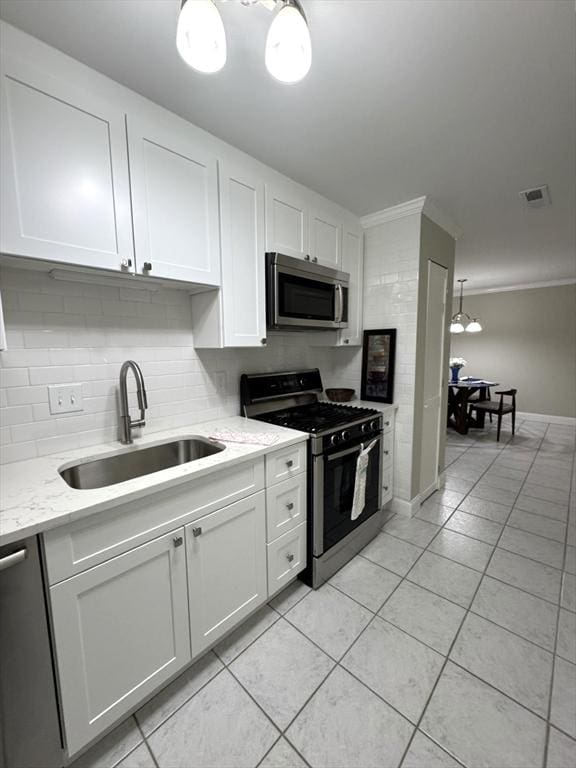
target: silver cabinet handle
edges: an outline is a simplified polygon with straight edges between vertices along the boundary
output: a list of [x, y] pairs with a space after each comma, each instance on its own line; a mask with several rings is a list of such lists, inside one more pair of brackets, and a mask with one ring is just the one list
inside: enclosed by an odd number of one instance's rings
[[305, 261], [310, 261], [311, 259], [310, 255], [309, 254], [305, 255]]
[[27, 557], [27, 548], [22, 549], [17, 551], [0, 559], [0, 571], [7, 569], [19, 563], [24, 561]]
[[286, 465], [289, 469], [290, 468], [292, 467], [294, 463], [293, 460], [290, 459], [286, 461]]
[[385, 455], [389, 455], [389, 451], [388, 450], [384, 450], [383, 452]]
[[312, 260], [314, 264], [315, 263], [318, 263], [318, 257], [314, 256]]
[[290, 512], [294, 507], [294, 503], [292, 502], [288, 502], [286, 505], [287, 508]]
[[146, 271], [152, 271], [152, 266], [151, 262], [144, 262], [143, 265], [143, 270]]
[[183, 543], [183, 538], [182, 536], [178, 536], [173, 538], [173, 545], [175, 548], [180, 547]]
[[390, 426], [390, 421], [386, 421], [385, 424], [385, 426]]
[[286, 557], [289, 563], [293, 561], [295, 556], [291, 553], [287, 553], [286, 556]]
[[200, 536], [202, 533], [202, 527], [198, 526], [199, 527], [194, 527], [192, 530], [193, 536], [196, 537]]
[[121, 267], [124, 268], [130, 268], [132, 265], [132, 260], [128, 258], [123, 258], [121, 261]]
[[384, 486], [384, 490], [387, 491], [389, 490], [389, 486]]

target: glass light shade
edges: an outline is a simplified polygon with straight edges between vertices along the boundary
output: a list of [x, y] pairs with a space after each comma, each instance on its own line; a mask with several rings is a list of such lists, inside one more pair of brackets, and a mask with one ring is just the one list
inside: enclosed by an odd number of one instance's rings
[[221, 70], [226, 61], [226, 40], [224, 26], [219, 11], [211, 0], [186, 0], [180, 11], [177, 28], [176, 43], [179, 54], [188, 65], [203, 73], [213, 73]]
[[482, 331], [482, 327], [480, 323], [477, 318], [474, 318], [465, 328], [466, 332], [471, 333], [477, 333]]
[[305, 19], [297, 8], [290, 4], [281, 9], [271, 24], [266, 41], [265, 58], [266, 67], [272, 76], [283, 83], [292, 83], [297, 82], [304, 78], [310, 70], [312, 57], [310, 33]]
[[450, 328], [450, 333], [458, 334], [464, 332], [464, 326], [459, 322], [453, 320], [451, 323]]

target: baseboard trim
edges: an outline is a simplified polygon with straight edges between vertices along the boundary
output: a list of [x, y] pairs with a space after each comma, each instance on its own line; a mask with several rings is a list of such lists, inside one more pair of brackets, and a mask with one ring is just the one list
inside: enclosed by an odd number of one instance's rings
[[573, 417], [550, 415], [517, 411], [516, 416], [517, 420], [526, 420], [556, 424], [576, 426], [576, 418]]
[[424, 491], [419, 494], [409, 501], [395, 497], [389, 502], [389, 509], [393, 512], [400, 515], [408, 517], [413, 517], [420, 508], [423, 502], [435, 492], [444, 486], [445, 480], [445, 471], [442, 471], [435, 482]]

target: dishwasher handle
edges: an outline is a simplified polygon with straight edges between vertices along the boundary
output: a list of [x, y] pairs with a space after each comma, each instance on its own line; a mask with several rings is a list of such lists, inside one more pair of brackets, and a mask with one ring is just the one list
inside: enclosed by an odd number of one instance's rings
[[23, 561], [27, 558], [28, 554], [27, 549], [23, 547], [23, 549], [18, 550], [11, 554], [0, 558], [0, 571], [5, 570]]

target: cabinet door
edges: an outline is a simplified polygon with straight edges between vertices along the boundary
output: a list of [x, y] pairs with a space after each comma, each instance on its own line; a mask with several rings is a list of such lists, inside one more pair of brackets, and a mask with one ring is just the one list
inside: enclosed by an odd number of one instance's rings
[[217, 175], [217, 162], [215, 157], [201, 146], [192, 131], [175, 118], [173, 126], [165, 124], [158, 125], [128, 116], [127, 124], [137, 273], [199, 284], [218, 286], [220, 282]]
[[222, 284], [224, 345], [231, 347], [260, 346], [266, 338], [265, 274], [264, 216], [264, 185], [257, 177], [239, 167], [223, 164], [219, 169], [220, 185], [222, 256]]
[[67, 748], [70, 757], [191, 660], [188, 614], [184, 530], [180, 529], [73, 577], [51, 588], [50, 597]]
[[296, 191], [287, 185], [266, 185], [266, 251], [275, 252], [298, 258], [309, 258], [309, 217], [307, 200]]
[[361, 228], [345, 225], [343, 233], [342, 270], [350, 274], [348, 317], [348, 328], [339, 332], [339, 345], [361, 345], [363, 332], [363, 234]]
[[265, 500], [264, 491], [252, 496], [204, 517], [186, 527], [191, 635], [194, 656], [216, 641], [267, 599], [265, 524]]
[[1, 215], [0, 252], [78, 265], [119, 270], [133, 258], [133, 252], [124, 115], [120, 110], [10, 57], [2, 60], [1, 97]]
[[342, 241], [342, 223], [328, 212], [312, 207], [310, 219], [310, 254], [313, 262], [317, 262], [332, 268], [340, 269], [342, 261], [341, 253]]

